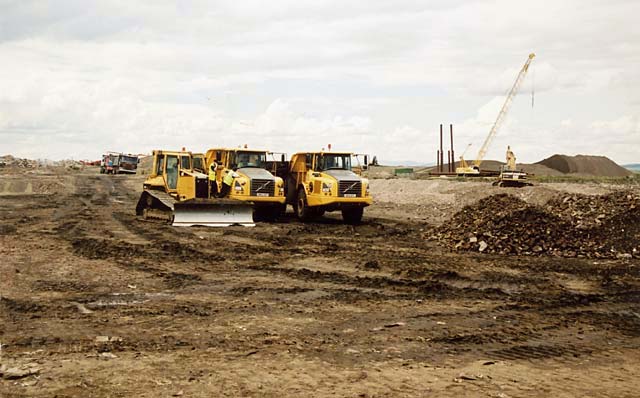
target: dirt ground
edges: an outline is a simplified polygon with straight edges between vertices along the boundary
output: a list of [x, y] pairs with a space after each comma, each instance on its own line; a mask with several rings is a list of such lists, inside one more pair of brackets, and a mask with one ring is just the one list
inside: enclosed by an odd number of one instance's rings
[[[305, 225], [290, 217], [273, 224], [260, 223], [254, 228], [177, 228], [136, 219], [134, 209], [143, 177], [98, 175], [97, 168], [68, 173], [45, 169], [30, 172], [2, 172], [0, 182], [0, 396], [185, 397], [240, 396], [458, 397], [463, 396], [504, 397], [637, 397], [640, 383], [640, 263], [636, 260], [594, 260], [451, 253], [429, 239], [430, 231], [466, 204], [502, 190], [484, 182], [373, 180], [371, 188], [377, 202], [366, 211], [363, 225], [344, 226], [336, 216]], [[597, 185], [549, 184], [513, 191], [528, 202], [545, 201], [558, 190], [598, 194], [615, 188]]]

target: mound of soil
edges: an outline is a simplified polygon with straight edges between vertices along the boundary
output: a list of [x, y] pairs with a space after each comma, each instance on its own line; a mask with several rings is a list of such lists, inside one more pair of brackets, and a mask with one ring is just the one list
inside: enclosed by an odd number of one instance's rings
[[584, 155], [570, 156], [557, 154], [536, 163], [550, 168], [566, 174], [574, 174], [609, 177], [624, 177], [632, 174], [630, 171], [620, 166], [607, 157], [601, 156], [590, 156]]
[[441, 226], [437, 233], [437, 239], [454, 250], [507, 254], [542, 255], [543, 254], [566, 257], [611, 258], [640, 257], [640, 196], [630, 192], [617, 192], [608, 195], [594, 196], [567, 194], [553, 198], [544, 206], [532, 205], [508, 194], [495, 195], [485, 198], [455, 214], [451, 221]]

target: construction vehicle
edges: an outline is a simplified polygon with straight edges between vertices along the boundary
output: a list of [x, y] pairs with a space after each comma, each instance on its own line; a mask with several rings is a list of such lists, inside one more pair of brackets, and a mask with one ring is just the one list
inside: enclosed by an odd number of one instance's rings
[[175, 226], [193, 226], [198, 225], [205, 226], [222, 227], [234, 225], [254, 226], [252, 215], [252, 206], [242, 201], [221, 198], [211, 197], [208, 175], [194, 170], [194, 158], [191, 152], [183, 151], [175, 151], [153, 150], [153, 167], [150, 174], [143, 184], [143, 190], [136, 207], [136, 214], [145, 218], [166, 220]]
[[212, 148], [207, 151], [205, 157], [205, 163], [208, 170], [214, 165], [216, 178], [214, 190], [218, 196], [244, 202], [253, 207], [254, 221], [273, 221], [284, 213], [286, 206], [285, 202], [284, 185], [283, 179], [274, 175], [267, 169], [268, 165], [267, 159], [268, 151], [249, 149], [245, 147], [232, 149], [226, 148]]
[[205, 155], [201, 153], [194, 153], [192, 154], [193, 162], [193, 170], [199, 172], [206, 174], [207, 174]]
[[506, 117], [507, 113], [514, 98], [517, 93], [519, 88], [527, 73], [530, 65], [536, 55], [532, 52], [523, 66], [520, 70], [514, 83], [510, 90], [500, 111], [497, 118], [483, 144], [480, 148], [476, 157], [472, 165], [469, 165], [464, 159], [462, 155], [460, 158], [460, 166], [456, 168], [456, 174], [466, 176], [480, 175], [480, 166], [492, 141]]
[[[286, 193], [287, 203], [293, 206], [296, 216], [303, 221], [322, 216], [326, 211], [341, 211], [344, 222], [355, 225], [361, 221], [364, 208], [372, 204], [372, 198], [369, 191], [369, 181], [352, 171], [352, 157], [358, 159], [355, 154], [344, 152], [321, 152], [304, 152], [294, 154], [290, 160], [286, 180]], [[367, 161], [365, 155], [364, 166], [357, 166], [366, 170]]]
[[108, 152], [104, 154], [100, 163], [100, 174], [136, 174], [138, 162], [138, 156], [134, 155], [115, 152]]
[[532, 185], [528, 180], [528, 174], [521, 170], [517, 170], [516, 165], [516, 158], [509, 145], [506, 154], [506, 165], [502, 166], [500, 174], [497, 180], [493, 182], [493, 186], [508, 187], [522, 187]]

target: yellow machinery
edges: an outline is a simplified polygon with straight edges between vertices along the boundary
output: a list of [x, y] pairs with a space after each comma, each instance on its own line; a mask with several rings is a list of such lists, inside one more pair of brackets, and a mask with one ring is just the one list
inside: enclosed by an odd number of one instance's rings
[[207, 174], [205, 155], [200, 153], [194, 153], [192, 154], [193, 162], [193, 170], [199, 172], [206, 174]]
[[[351, 153], [323, 152], [294, 153], [290, 161], [286, 178], [287, 202], [292, 205], [298, 218], [302, 220], [307, 220], [324, 215], [324, 211], [333, 211], [340, 210], [346, 223], [355, 224], [361, 221], [364, 208], [372, 204], [372, 198], [369, 191], [369, 181], [352, 172], [351, 158], [355, 156]], [[365, 167], [367, 162], [365, 157]]]
[[521, 170], [516, 170], [516, 158], [510, 147], [508, 146], [506, 154], [506, 165], [502, 167], [498, 180], [492, 184], [502, 187], [522, 187], [532, 185], [528, 180], [528, 174]]
[[216, 183], [215, 190], [218, 196], [248, 203], [253, 207], [255, 220], [272, 221], [285, 212], [285, 199], [283, 179], [275, 176], [267, 170], [267, 151], [242, 148], [233, 149], [219, 148], [211, 148], [206, 153], [205, 158], [207, 169], [210, 170], [211, 165], [215, 164]]
[[143, 191], [136, 207], [136, 214], [148, 218], [155, 218], [167, 220], [174, 226], [192, 226], [196, 225], [221, 227], [233, 225], [253, 226], [252, 207], [245, 202], [211, 197], [208, 176], [201, 172], [194, 170], [194, 157], [190, 152], [153, 150], [153, 169], [143, 185]]
[[480, 166], [488, 149], [491, 142], [497, 133], [500, 127], [505, 119], [510, 106], [522, 82], [528, 71], [528, 69], [535, 56], [532, 52], [518, 74], [516, 80], [510, 90], [500, 111], [498, 116], [471, 166], [463, 159], [463, 156], [460, 157], [460, 167], [455, 168], [458, 175], [480, 175]]

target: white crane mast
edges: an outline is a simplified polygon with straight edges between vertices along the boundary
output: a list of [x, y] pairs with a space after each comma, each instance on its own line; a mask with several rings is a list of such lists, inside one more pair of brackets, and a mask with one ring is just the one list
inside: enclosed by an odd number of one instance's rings
[[535, 55], [534, 53], [531, 53], [519, 73], [511, 89], [508, 94], [496, 120], [493, 125], [488, 135], [479, 151], [473, 164], [479, 168], [482, 162], [490, 144], [504, 120], [515, 95], [516, 95], [521, 84]]

